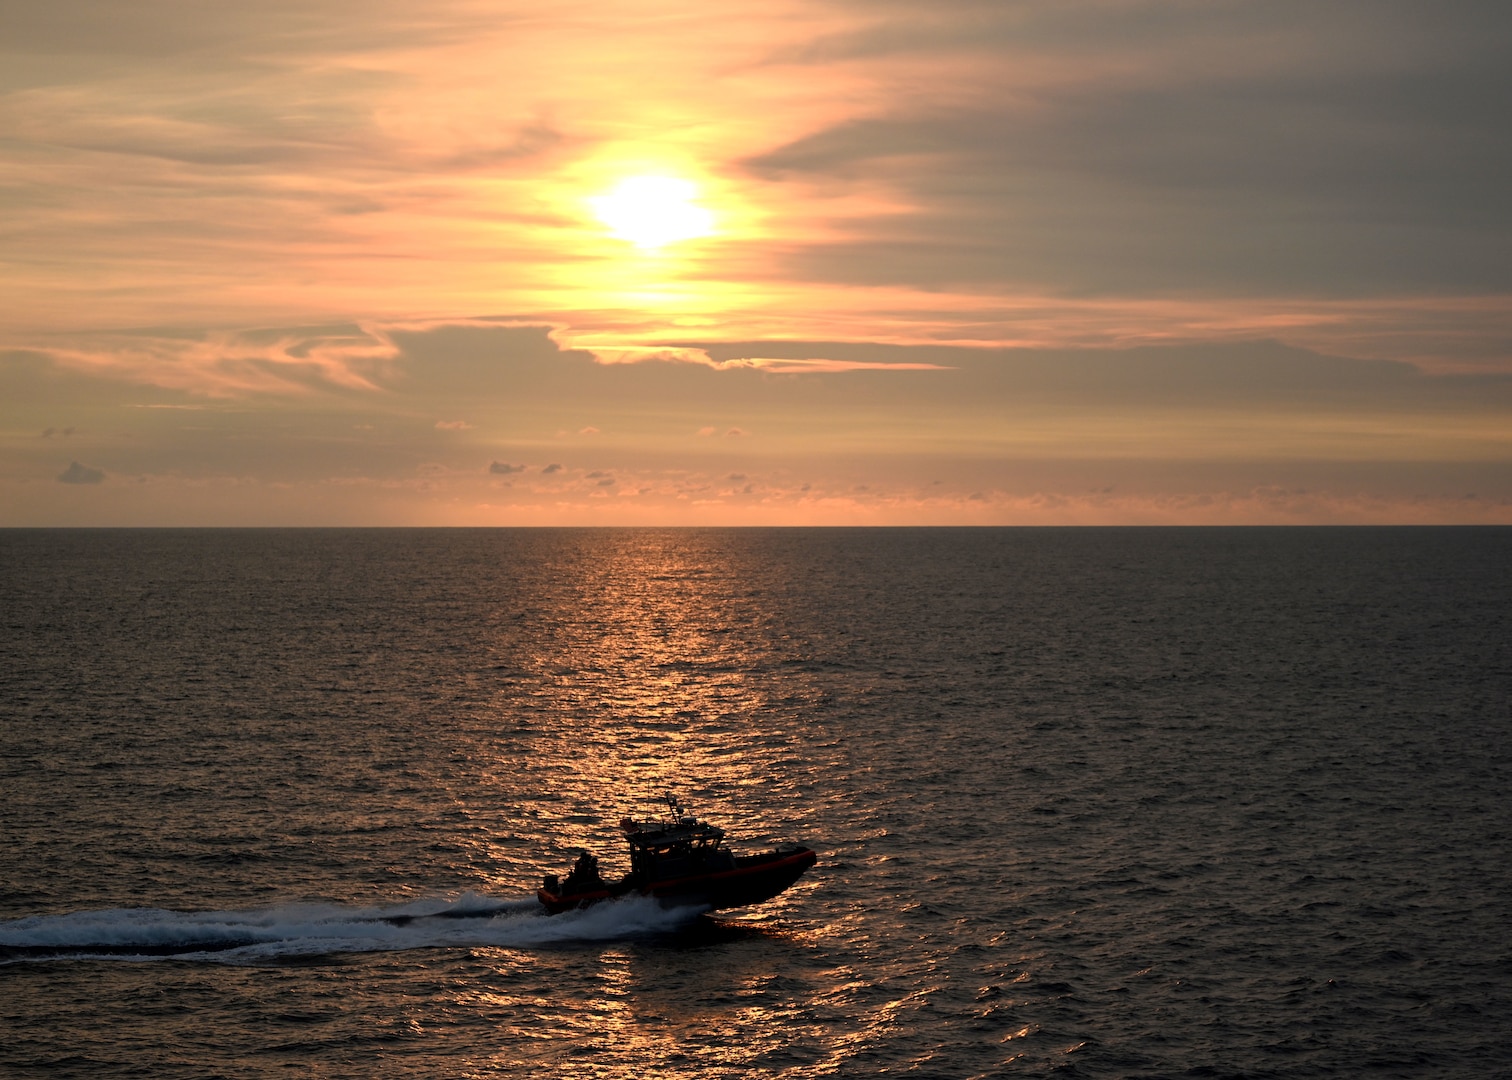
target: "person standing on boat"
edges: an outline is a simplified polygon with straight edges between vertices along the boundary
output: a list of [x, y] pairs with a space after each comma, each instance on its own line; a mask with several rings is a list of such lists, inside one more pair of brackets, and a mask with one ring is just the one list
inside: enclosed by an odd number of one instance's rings
[[588, 891], [604, 887], [598, 865], [598, 858], [582, 848], [566, 883], [567, 891]]

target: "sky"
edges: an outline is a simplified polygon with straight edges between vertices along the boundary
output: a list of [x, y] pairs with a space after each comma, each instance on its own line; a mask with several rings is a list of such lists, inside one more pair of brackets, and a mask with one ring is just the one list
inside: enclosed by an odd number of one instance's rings
[[0, 525], [912, 525], [1512, 523], [1512, 9], [1502, 0], [930, 0], [603, 0], [251, 1], [233, 5], [184, 0], [0, 0]]

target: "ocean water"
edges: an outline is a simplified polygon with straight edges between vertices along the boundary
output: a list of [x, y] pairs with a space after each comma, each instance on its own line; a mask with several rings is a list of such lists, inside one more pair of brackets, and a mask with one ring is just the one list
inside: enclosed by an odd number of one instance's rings
[[[0, 1076], [311, 1077], [1117, 1077], [1512, 1076], [1512, 529], [157, 531], [0, 531]], [[817, 849], [819, 865], [771, 904], [712, 917], [628, 901], [547, 918], [531, 898], [542, 873], [564, 871], [581, 845], [623, 870], [614, 822], [670, 788], [749, 849], [792, 838]], [[487, 911], [470, 919], [391, 917]]]

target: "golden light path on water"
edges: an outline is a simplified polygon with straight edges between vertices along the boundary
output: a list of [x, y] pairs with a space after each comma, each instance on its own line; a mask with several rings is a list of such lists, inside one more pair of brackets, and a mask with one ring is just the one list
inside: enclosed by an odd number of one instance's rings
[[[616, 822], [626, 813], [654, 812], [663, 792], [677, 792], [694, 812], [727, 829], [735, 848], [756, 849], [782, 839], [800, 839], [825, 849], [804, 818], [809, 799], [821, 797], [820, 777], [844, 769], [842, 746], [831, 744], [819, 760], [799, 750], [806, 714], [826, 691], [802, 672], [803, 645], [786, 634], [769, 578], [758, 586], [739, 557], [695, 536], [650, 531], [597, 534], [569, 573], [542, 585], [531, 604], [551, 596], [551, 607], [531, 609], [543, 632], [534, 654], [519, 659], [520, 674], [530, 688], [522, 709], [513, 694], [491, 723], [520, 732], [519, 749], [493, 762], [501, 790], [519, 791], [518, 767], [531, 771], [540, 800], [526, 809], [535, 835], [554, 835], [553, 851], [536, 853], [544, 870], [564, 871], [579, 846], [598, 853], [609, 877], [629, 869]], [[801, 1015], [791, 1005], [796, 981], [781, 953], [810, 951], [819, 939], [854, 934], [860, 918], [841, 917], [825, 927], [790, 921], [788, 911], [803, 912], [806, 892], [821, 887], [815, 876], [762, 908], [720, 916], [762, 947], [729, 950], [716, 973], [691, 964], [686, 951], [613, 940], [580, 960], [596, 991], [554, 998], [489, 991], [478, 994], [480, 1006], [549, 1017], [550, 1039], [501, 1051], [498, 1065], [518, 1066], [523, 1055], [544, 1067], [561, 1064], [563, 1030], [595, 1067], [585, 1075], [626, 1078], [643, 1075], [631, 1062], [687, 1060], [725, 1068], [790, 1053], [795, 1043], [833, 1041], [819, 1017], [842, 1008], [865, 984], [850, 968], [829, 971], [797, 992], [814, 1004]], [[890, 1023], [886, 1010], [828, 1053], [838, 1060], [863, 1051]], [[479, 954], [503, 982], [513, 982], [521, 964], [535, 965], [540, 959], [511, 949]], [[503, 865], [533, 853], [504, 850], [496, 860]], [[511, 878], [490, 891], [505, 893], [519, 883]], [[773, 680], [774, 662], [786, 672]]]
[[758, 686], [751, 672], [769, 662], [771, 614], [734, 564], [712, 564], [683, 539], [663, 544], [661, 532], [613, 536], [613, 556], [589, 564], [564, 588], [548, 648], [526, 661], [539, 678], [531, 698], [557, 721], [536, 748], [540, 759], [554, 762], [575, 817], [603, 817], [586, 825], [613, 827], [626, 798], [643, 803], [672, 789], [694, 802], [712, 797], [738, 804], [743, 788], [779, 786], [776, 794], [784, 803], [798, 801], [793, 766], [806, 773], [805, 763], [795, 759], [786, 726], [798, 717], [797, 705], [817, 688], [787, 686], [788, 700], [774, 703], [770, 679]]

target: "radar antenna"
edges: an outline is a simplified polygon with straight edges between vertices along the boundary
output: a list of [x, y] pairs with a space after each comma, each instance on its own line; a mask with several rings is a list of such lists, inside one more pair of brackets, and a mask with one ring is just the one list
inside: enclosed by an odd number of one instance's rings
[[670, 824], [676, 826], [697, 824], [696, 819], [689, 808], [682, 804], [677, 795], [671, 791], [667, 791], [664, 795], [664, 799], [670, 811]]

